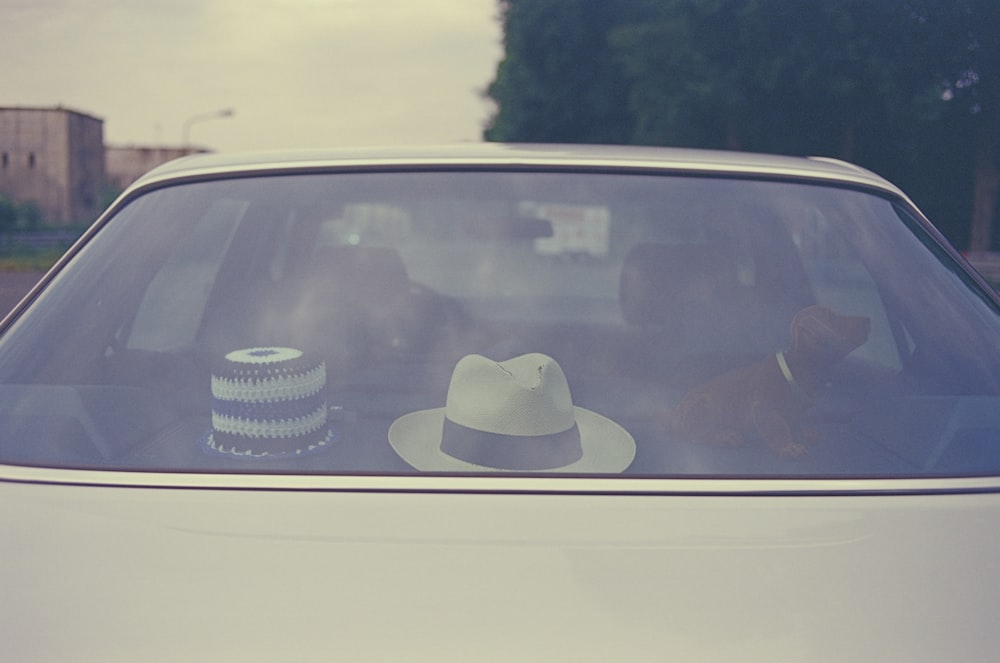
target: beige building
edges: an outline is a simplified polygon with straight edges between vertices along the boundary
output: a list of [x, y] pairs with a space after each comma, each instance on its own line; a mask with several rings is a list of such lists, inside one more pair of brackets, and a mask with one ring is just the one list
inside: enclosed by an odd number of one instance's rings
[[153, 168], [174, 159], [194, 153], [207, 151], [201, 148], [158, 146], [106, 146], [105, 151], [106, 176], [109, 187], [113, 190], [120, 191]]
[[90, 223], [100, 213], [105, 182], [105, 163], [102, 119], [66, 108], [0, 107], [0, 193], [19, 203], [33, 202], [38, 205], [45, 223], [53, 224]]

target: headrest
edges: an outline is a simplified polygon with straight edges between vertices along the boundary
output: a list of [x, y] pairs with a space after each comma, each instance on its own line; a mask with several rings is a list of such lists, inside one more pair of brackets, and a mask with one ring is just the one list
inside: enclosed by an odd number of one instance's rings
[[670, 322], [672, 316], [682, 314], [683, 305], [690, 302], [707, 302], [733, 295], [738, 284], [735, 258], [726, 245], [719, 243], [699, 243], [671, 244], [650, 242], [636, 244], [630, 249], [625, 258], [620, 280], [620, 303], [625, 321], [637, 325], [660, 325]]
[[[316, 249], [311, 259], [311, 268], [324, 272], [335, 271], [361, 279], [374, 279], [378, 282], [383, 282], [399, 284], [408, 281], [407, 273], [403, 261], [395, 249], [387, 247], [329, 246]], [[357, 285], [365, 286], [365, 282]]]
[[336, 290], [353, 298], [365, 299], [387, 295], [402, 295], [409, 291], [410, 283], [403, 260], [395, 249], [386, 247], [328, 246], [316, 249], [308, 262], [308, 268], [303, 271], [302, 276], [307, 282], [320, 284], [323, 290], [328, 292]]

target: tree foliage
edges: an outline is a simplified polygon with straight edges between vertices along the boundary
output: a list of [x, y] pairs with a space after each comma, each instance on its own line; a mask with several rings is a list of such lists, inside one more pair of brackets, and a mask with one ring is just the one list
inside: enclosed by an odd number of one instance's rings
[[42, 222], [41, 208], [33, 201], [19, 203], [0, 194], [0, 232], [16, 230], [32, 230], [38, 228]]
[[794, 0], [501, 0], [506, 54], [488, 91], [498, 110], [484, 133], [487, 139], [509, 141], [598, 142], [690, 146], [833, 156], [855, 161], [889, 177], [909, 191], [956, 244], [991, 242], [990, 220], [996, 204], [1000, 134], [1000, 4], [994, 0], [839, 0], [823, 3]]
[[594, 2], [590, 0], [502, 0], [501, 5], [505, 34], [505, 57], [500, 64], [494, 81], [487, 90], [488, 96], [497, 101], [500, 108], [485, 133], [488, 140], [505, 141], [590, 142], [629, 143], [632, 120], [628, 104], [622, 103], [628, 93], [627, 82], [608, 39], [609, 27], [636, 20], [639, 3], [623, 2]]

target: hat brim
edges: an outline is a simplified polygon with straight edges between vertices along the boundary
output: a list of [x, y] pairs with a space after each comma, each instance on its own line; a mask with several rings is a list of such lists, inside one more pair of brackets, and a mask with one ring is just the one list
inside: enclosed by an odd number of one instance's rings
[[[441, 450], [441, 440], [444, 423], [444, 407], [410, 413], [397, 418], [390, 427], [388, 434], [390, 444], [399, 456], [412, 467], [420, 471], [463, 472], [504, 472], [510, 470], [473, 464], [450, 456]], [[575, 420], [580, 433], [582, 457], [569, 465], [545, 470], [543, 472], [570, 473], [620, 473], [629, 467], [635, 457], [636, 445], [631, 435], [619, 425], [603, 416], [579, 407], [574, 407]]]

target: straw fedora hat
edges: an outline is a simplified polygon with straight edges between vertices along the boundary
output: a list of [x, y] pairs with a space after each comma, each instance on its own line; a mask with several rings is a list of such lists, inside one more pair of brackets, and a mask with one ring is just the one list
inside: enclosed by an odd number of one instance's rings
[[620, 473], [629, 467], [635, 455], [635, 442], [631, 435], [615, 422], [593, 412], [573, 405], [565, 375], [555, 360], [543, 354], [533, 353], [498, 362], [479, 355], [466, 355], [455, 365], [449, 386], [445, 407], [409, 413], [395, 420], [388, 431], [389, 442], [400, 457], [418, 471], [535, 471], [593, 473]]

